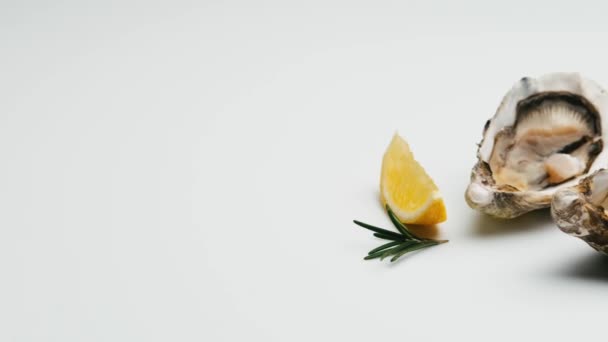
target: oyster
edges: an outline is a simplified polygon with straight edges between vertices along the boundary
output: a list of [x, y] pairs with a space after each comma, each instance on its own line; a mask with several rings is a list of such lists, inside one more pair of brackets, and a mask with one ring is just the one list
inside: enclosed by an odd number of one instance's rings
[[485, 125], [482, 139], [477, 152], [478, 161], [472, 170], [471, 181], [465, 193], [466, 202], [473, 208], [497, 217], [512, 218], [533, 210], [549, 207], [554, 193], [559, 189], [577, 184], [579, 179], [607, 164], [607, 155], [602, 142], [607, 138], [604, 126], [604, 120], [608, 112], [608, 95], [598, 84], [575, 73], [551, 73], [535, 79], [526, 77], [517, 82], [503, 99], [496, 113]]
[[601, 252], [608, 254], [608, 216], [605, 208], [608, 208], [608, 170], [603, 169], [581, 180], [579, 184], [575, 186], [562, 189], [555, 193], [551, 205], [551, 211], [553, 219], [561, 230], [568, 234], [582, 239], [595, 249]]

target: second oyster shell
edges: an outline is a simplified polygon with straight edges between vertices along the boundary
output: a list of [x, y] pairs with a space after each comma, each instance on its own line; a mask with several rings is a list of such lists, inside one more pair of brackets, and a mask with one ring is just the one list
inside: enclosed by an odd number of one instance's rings
[[608, 170], [603, 169], [581, 180], [579, 184], [575, 186], [566, 188], [556, 192], [552, 200], [551, 209], [552, 217], [560, 229], [567, 234], [577, 237], [583, 240], [596, 250], [608, 254], [608, 216], [605, 208], [608, 208]]

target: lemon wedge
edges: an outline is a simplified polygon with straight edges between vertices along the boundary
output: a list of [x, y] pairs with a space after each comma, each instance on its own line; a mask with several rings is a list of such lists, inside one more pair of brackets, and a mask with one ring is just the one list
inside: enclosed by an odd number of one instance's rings
[[415, 159], [406, 141], [396, 133], [383, 157], [380, 186], [380, 193], [382, 204], [391, 208], [400, 221], [410, 224], [431, 225], [445, 221], [447, 217], [445, 206], [443, 200], [435, 183]]

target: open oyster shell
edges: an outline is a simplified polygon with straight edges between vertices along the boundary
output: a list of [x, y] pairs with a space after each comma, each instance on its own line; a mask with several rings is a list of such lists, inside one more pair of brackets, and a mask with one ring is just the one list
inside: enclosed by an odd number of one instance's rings
[[466, 202], [473, 208], [497, 217], [512, 218], [533, 210], [549, 207], [553, 194], [559, 189], [575, 185], [583, 177], [608, 164], [608, 155], [603, 142], [608, 138], [604, 122], [608, 113], [608, 94], [598, 84], [575, 73], [552, 73], [535, 79], [526, 77], [517, 82], [503, 99], [495, 115], [485, 123], [483, 137], [477, 152], [478, 161], [472, 170], [471, 181], [465, 193]]
[[556, 192], [552, 200], [551, 209], [552, 217], [560, 229], [567, 234], [577, 237], [583, 240], [595, 249], [601, 252], [608, 254], [608, 216], [605, 208], [608, 208], [608, 170], [603, 169], [581, 180], [579, 184], [575, 186], [562, 189]]

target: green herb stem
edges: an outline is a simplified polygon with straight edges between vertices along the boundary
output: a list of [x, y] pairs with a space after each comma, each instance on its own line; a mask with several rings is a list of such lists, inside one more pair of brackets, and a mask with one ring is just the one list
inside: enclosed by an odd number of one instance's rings
[[448, 240], [437, 240], [422, 238], [415, 235], [400, 221], [388, 205], [386, 207], [390, 220], [399, 232], [394, 232], [355, 220], [353, 222], [358, 225], [374, 232], [374, 236], [383, 239], [391, 241], [369, 251], [368, 255], [363, 258], [369, 260], [379, 258], [382, 260], [391, 256], [390, 262], [394, 262], [404, 255], [411, 252], [444, 243], [448, 242]]

